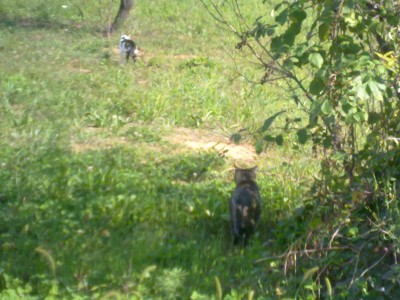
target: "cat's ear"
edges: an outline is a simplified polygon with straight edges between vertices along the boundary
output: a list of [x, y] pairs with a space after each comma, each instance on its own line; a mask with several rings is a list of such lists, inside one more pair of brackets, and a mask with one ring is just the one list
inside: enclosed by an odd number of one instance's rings
[[239, 167], [238, 168], [234, 162], [234, 166], [235, 170], [237, 169], [241, 169]]
[[256, 166], [252, 168], [251, 167], [251, 171], [256, 172], [258, 171], [258, 166]]

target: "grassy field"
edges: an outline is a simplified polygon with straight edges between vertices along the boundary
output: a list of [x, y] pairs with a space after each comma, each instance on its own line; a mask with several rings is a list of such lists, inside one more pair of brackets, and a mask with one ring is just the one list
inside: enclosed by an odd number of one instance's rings
[[[295, 153], [286, 143], [282, 147], [270, 146], [259, 157], [252, 152], [254, 141], [249, 137], [239, 146], [230, 145], [227, 138], [242, 127], [255, 132], [267, 117], [283, 109], [296, 111], [277, 86], [254, 86], [243, 80], [238, 70], [251, 70], [245, 63], [235, 61], [235, 42], [229, 33], [218, 27], [199, 1], [138, 1], [130, 18], [119, 32], [109, 37], [103, 37], [100, 32], [116, 13], [118, 1], [5, 1], [0, 2], [0, 293], [2, 299], [276, 299], [295, 296], [302, 279], [284, 274], [284, 267], [278, 259], [254, 265], [256, 259], [281, 254], [302, 232], [301, 223], [293, 221], [309, 187], [310, 178], [316, 169], [307, 148]], [[228, 219], [228, 200], [233, 187], [233, 162], [244, 165], [257, 164], [260, 169], [258, 180], [263, 200], [262, 221], [251, 246], [243, 250], [232, 247]], [[136, 64], [120, 65], [117, 47], [121, 33], [134, 35], [144, 53]], [[267, 6], [255, 1], [244, 1], [246, 14], [258, 13]], [[230, 151], [246, 149], [234, 157]], [[197, 147], [191, 147], [189, 142], [197, 142]]]

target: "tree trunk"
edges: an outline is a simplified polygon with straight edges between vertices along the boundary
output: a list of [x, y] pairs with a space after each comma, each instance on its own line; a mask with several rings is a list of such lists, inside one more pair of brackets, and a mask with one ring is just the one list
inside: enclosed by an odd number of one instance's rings
[[134, 0], [121, 0], [120, 2], [120, 6], [117, 14], [115, 18], [113, 23], [109, 29], [109, 33], [111, 33], [117, 30], [121, 24], [125, 22], [129, 15], [132, 8], [134, 4]]

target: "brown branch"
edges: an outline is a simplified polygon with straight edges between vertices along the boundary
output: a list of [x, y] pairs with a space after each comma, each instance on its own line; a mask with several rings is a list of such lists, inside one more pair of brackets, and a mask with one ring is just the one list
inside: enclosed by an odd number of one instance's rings
[[330, 248], [310, 249], [301, 250], [293, 251], [288, 251], [280, 255], [267, 257], [259, 259], [253, 262], [253, 264], [257, 264], [266, 261], [273, 259], [279, 259], [290, 256], [291, 255], [301, 254], [305, 254], [307, 255], [311, 253], [316, 253], [334, 250], [350, 250], [356, 253], [359, 251], [351, 247], [330, 247]]
[[131, 10], [134, 4], [134, 0], [120, 0], [120, 4], [118, 12], [111, 26], [108, 31], [111, 33], [116, 31], [122, 23], [124, 23], [129, 16]]

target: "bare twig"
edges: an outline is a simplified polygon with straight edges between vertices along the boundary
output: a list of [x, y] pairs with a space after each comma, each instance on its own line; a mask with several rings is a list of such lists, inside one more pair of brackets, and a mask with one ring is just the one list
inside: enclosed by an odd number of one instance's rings
[[329, 243], [329, 247], [332, 247], [332, 243], [335, 238], [338, 234], [341, 228], [342, 224], [341, 223], [337, 229], [336, 229], [331, 238]]
[[368, 217], [368, 219], [370, 222], [370, 223], [374, 225], [376, 229], [390, 238], [390, 239], [395, 240], [399, 242], [400, 240], [392, 233], [384, 229], [382, 229], [382, 226], [385, 224], [377, 224]]
[[257, 264], [266, 261], [275, 259], [279, 259], [290, 256], [291, 255], [316, 253], [328, 251], [339, 250], [349, 250], [353, 252], [358, 253], [358, 250], [348, 246], [344, 247], [333, 247], [327, 248], [313, 249], [309, 249], [293, 251], [288, 251], [280, 255], [267, 257], [259, 259], [253, 262], [253, 264]]
[[386, 253], [373, 264], [362, 272], [354, 281], [353, 278], [349, 285], [349, 288], [357, 281], [362, 278], [365, 274], [378, 265], [389, 253], [389, 251]]
[[239, 31], [231, 24], [227, 22], [224, 18], [222, 13], [218, 7], [213, 1], [209, 1], [209, 2], [215, 11], [217, 13], [215, 13], [206, 5], [205, 0], [200, 0], [208, 12], [214, 19], [220, 23], [225, 25], [229, 27], [236, 35], [240, 37], [241, 36]]

